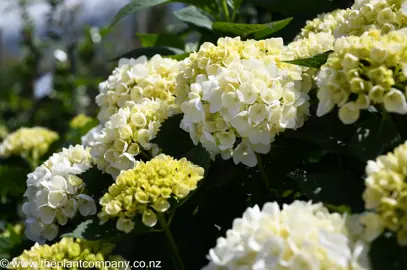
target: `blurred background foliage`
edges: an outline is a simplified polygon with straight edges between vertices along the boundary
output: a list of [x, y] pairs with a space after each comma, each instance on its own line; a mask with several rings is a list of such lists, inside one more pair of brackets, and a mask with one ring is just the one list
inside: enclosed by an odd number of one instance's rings
[[[26, 0], [10, 1], [9, 13], [13, 10], [21, 16], [20, 42], [17, 56], [8, 56], [4, 46], [0, 53], [0, 127], [12, 132], [20, 127], [42, 126], [58, 132], [61, 137], [42, 159], [46, 159], [56, 150], [63, 146], [80, 142], [80, 137], [97, 123], [92, 121], [84, 127], [76, 128], [69, 125], [72, 118], [81, 113], [95, 118], [98, 109], [93, 99], [98, 94], [98, 84], [109, 76], [121, 55], [136, 57], [143, 54], [152, 55], [156, 53], [175, 55], [180, 59], [206, 41], [215, 41], [221, 34], [212, 26], [211, 15], [204, 10], [188, 9], [186, 4], [171, 4], [161, 5], [136, 13], [109, 29], [113, 17], [107, 18], [99, 26], [83, 24], [78, 27], [76, 15], [81, 6], [64, 10], [64, 1], [54, 0], [43, 1], [49, 6], [43, 35], [37, 35], [35, 24], [27, 10], [32, 1]], [[264, 159], [262, 164], [275, 192], [268, 195], [262, 182], [252, 180], [262, 178], [258, 168], [249, 169], [244, 166], [236, 166], [230, 161], [216, 160], [210, 167], [206, 180], [190, 200], [178, 209], [171, 226], [188, 269], [196, 269], [205, 264], [207, 251], [214, 246], [217, 238], [224, 235], [236, 217], [241, 215], [248, 206], [276, 200], [282, 203], [300, 199], [321, 201], [332, 210], [343, 212], [358, 212], [364, 209], [361, 195], [364, 187], [362, 178], [366, 161], [386, 152], [407, 139], [407, 132], [401, 124], [401, 117], [387, 118], [377, 113], [362, 115], [359, 125], [343, 126], [334, 113], [322, 118], [312, 118], [300, 131], [288, 132], [272, 146], [272, 150]], [[243, 2], [238, 12], [231, 14], [234, 22], [250, 24], [261, 24], [293, 18], [283, 30], [266, 36], [281, 36], [288, 44], [308, 20], [323, 12], [349, 7], [354, 1], [342, 0], [248, 0]], [[33, 170], [25, 161], [19, 158], [0, 159], [0, 257], [14, 257], [33, 244], [22, 237], [20, 207], [26, 187], [26, 174]], [[129, 260], [162, 260], [163, 269], [171, 269], [171, 256], [166, 247], [164, 236], [158, 233], [131, 237], [113, 236], [122, 238], [117, 250]], [[164, 123], [157, 139], [166, 154], [176, 157], [183, 156], [187, 152], [191, 159], [202, 166], [208, 161], [207, 155], [203, 149], [193, 149], [188, 134], [174, 130], [177, 118]], [[405, 263], [393, 260], [406, 250], [390, 248], [397, 246], [393, 238], [379, 240], [385, 244], [374, 247], [373, 252], [381, 255], [382, 263], [377, 269], [405, 269]], [[92, 170], [83, 177], [93, 178], [99, 184], [106, 176]], [[207, 4], [216, 0], [184, 1], [191, 4]], [[171, 137], [186, 143], [174, 147]], [[74, 220], [66, 229], [70, 233], [76, 225]], [[126, 38], [119, 34], [130, 30], [130, 36]], [[94, 233], [99, 227], [94, 225], [87, 228]], [[199, 20], [199, 13], [206, 15]], [[224, 18], [212, 18], [219, 22]], [[371, 135], [364, 135], [367, 129]]]

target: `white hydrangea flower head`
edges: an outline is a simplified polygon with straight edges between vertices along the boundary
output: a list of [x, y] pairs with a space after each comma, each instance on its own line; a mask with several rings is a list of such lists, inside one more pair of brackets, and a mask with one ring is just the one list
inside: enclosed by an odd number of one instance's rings
[[334, 51], [328, 58], [327, 63], [323, 65], [317, 76], [316, 81], [319, 88], [317, 96], [319, 100], [317, 115], [322, 116], [330, 112], [335, 106], [339, 107], [339, 118], [345, 124], [353, 124], [359, 119], [360, 111], [366, 109], [372, 105], [381, 105], [388, 113], [407, 114], [407, 105], [405, 93], [405, 83], [407, 79], [407, 37], [406, 30], [402, 29], [384, 35], [378, 30], [372, 30], [359, 37], [353, 36], [341, 38], [335, 41]]
[[391, 231], [396, 233], [400, 245], [407, 246], [407, 179], [407, 142], [394, 149], [394, 151], [378, 157], [375, 161], [369, 161], [366, 168], [367, 177], [365, 180], [365, 190], [363, 194], [363, 198], [365, 202], [365, 207], [369, 212], [363, 218], [362, 223], [366, 226], [369, 233], [367, 237], [373, 240], [382, 233], [384, 229]]
[[69, 219], [74, 217], [79, 211], [82, 216], [96, 215], [96, 205], [92, 197], [85, 194], [85, 186], [82, 180], [79, 176], [93, 166], [93, 160], [87, 148], [86, 150], [83, 146], [77, 145], [64, 148], [62, 152], [56, 153], [34, 171], [28, 175], [27, 184], [27, 189], [23, 196], [28, 200], [22, 205], [22, 210], [26, 218], [25, 223], [26, 227], [25, 234], [28, 239], [41, 243], [52, 240], [57, 236], [59, 225], [65, 225]]
[[163, 121], [168, 118], [168, 103], [164, 101], [144, 99], [138, 103], [133, 102], [129, 102], [127, 107], [119, 109], [117, 113], [111, 116], [109, 121], [105, 124], [104, 128], [101, 132], [101, 134], [91, 148], [91, 154], [94, 158], [99, 169], [110, 174], [115, 178], [119, 175], [120, 171], [125, 170], [132, 169], [136, 163], [135, 156], [139, 155], [142, 151], [147, 150], [151, 152], [153, 156], [158, 154], [159, 150], [157, 146], [151, 143], [151, 140], [155, 138]]
[[108, 80], [99, 85], [100, 93], [96, 98], [96, 102], [101, 108], [98, 117], [102, 124], [108, 121], [113, 114], [117, 113], [119, 109], [125, 107], [128, 101], [138, 103], [143, 102], [143, 99], [159, 99], [168, 103], [168, 115], [179, 113], [179, 109], [175, 104], [175, 99], [174, 95], [175, 89], [175, 79], [178, 72], [179, 62], [173, 59], [168, 58], [164, 58], [159, 55], [155, 55], [149, 60], [144, 56], [134, 59], [121, 59], [117, 67], [109, 77]]
[[81, 137], [81, 144], [85, 147], [91, 147], [95, 145], [98, 141], [99, 137], [102, 135], [103, 126], [101, 125], [99, 125], [95, 127], [88, 131], [88, 133]]
[[323, 33], [329, 34], [333, 36], [336, 28], [340, 24], [344, 23], [346, 16], [350, 11], [349, 9], [338, 9], [328, 13], [324, 13], [319, 15], [312, 20], [308, 20], [305, 25], [301, 30], [300, 34], [295, 37], [295, 40], [297, 40], [305, 38], [309, 38], [312, 34]]
[[234, 220], [232, 229], [226, 231], [226, 237], [218, 238], [216, 247], [210, 250], [208, 255], [209, 263], [203, 270], [249, 269], [256, 270], [276, 270], [305, 269], [322, 270], [327, 269], [350, 270], [371, 270], [368, 255], [370, 245], [363, 241], [356, 239], [348, 229], [348, 217], [335, 213], [331, 213], [320, 203], [314, 205], [310, 202], [296, 201], [289, 205], [283, 205], [282, 210], [277, 203], [266, 203], [261, 211], [258, 206], [247, 209], [242, 217]]
[[340, 21], [334, 33], [334, 37], [351, 36], [349, 35], [360, 36], [365, 32], [374, 29], [380, 30], [384, 33], [388, 33], [395, 30], [407, 27], [407, 0], [357, 0], [351, 8], [345, 13], [345, 19]]
[[285, 54], [286, 49], [281, 38], [277, 38], [258, 41], [252, 40], [242, 41], [238, 38], [220, 38], [216, 45], [208, 42], [203, 44], [197, 52], [192, 54], [181, 63], [180, 72], [177, 78], [177, 88], [176, 97], [184, 116], [180, 127], [188, 132], [195, 145], [200, 142], [213, 158], [220, 154], [225, 160], [233, 157], [235, 164], [242, 163], [251, 167], [257, 165], [257, 159], [255, 153], [268, 153], [275, 136], [286, 129], [295, 129], [301, 127], [307, 117], [309, 109], [308, 94], [311, 84], [302, 84], [302, 70], [299, 66], [288, 64], [281, 61], [295, 59], [293, 54]]

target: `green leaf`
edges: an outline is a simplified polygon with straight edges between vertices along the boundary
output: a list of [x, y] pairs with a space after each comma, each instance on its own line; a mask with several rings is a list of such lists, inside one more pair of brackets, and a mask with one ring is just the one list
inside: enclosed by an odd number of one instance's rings
[[338, 1], [316, 0], [309, 1], [299, 0], [250, 0], [254, 5], [260, 8], [264, 8], [280, 14], [286, 14], [302, 16], [304, 13], [311, 14], [315, 14], [323, 12], [327, 12], [329, 10], [334, 10], [340, 8], [346, 8], [347, 1]]
[[407, 254], [407, 247], [401, 247], [397, 242], [396, 236], [392, 233], [387, 233], [383, 234], [371, 244], [371, 248], [369, 253], [369, 257], [371, 261], [372, 270], [402, 270], [407, 269], [407, 256], [404, 255]]
[[189, 151], [195, 147], [191, 139], [189, 134], [180, 128], [180, 124], [183, 117], [183, 115], [181, 114], [169, 118], [163, 123], [157, 136], [152, 142], [158, 144], [161, 149], [168, 155], [178, 158], [182, 157]]
[[166, 33], [160, 34], [159, 34], [138, 33], [137, 36], [140, 39], [142, 47], [147, 47], [162, 46], [176, 48], [180, 49], [184, 49], [184, 42], [180, 36], [173, 34]]
[[231, 8], [235, 10], [236, 14], [237, 13], [244, 0], [228, 0], [228, 4]]
[[116, 229], [114, 222], [108, 222], [102, 225], [99, 224], [99, 220], [96, 218], [90, 219], [81, 223], [70, 233], [63, 234], [60, 236], [61, 238], [66, 237], [70, 237], [79, 239], [92, 240], [101, 240], [119, 236], [123, 234]]
[[185, 53], [181, 50], [176, 48], [161, 46], [154, 46], [156, 47], [139, 48], [135, 49], [120, 56], [110, 60], [111, 61], [116, 61], [122, 58], [137, 58], [141, 56], [152, 57], [157, 54], [159, 54], [163, 56], [174, 55], [181, 54]]
[[180, 2], [185, 4], [189, 4], [197, 7], [213, 15], [218, 15], [219, 13], [219, 5], [217, 2], [217, 0], [182, 0], [176, 1], [178, 0], [174, 0], [170, 2]]
[[84, 181], [86, 189], [86, 194], [87, 194], [92, 197], [96, 200], [100, 198], [107, 192], [109, 187], [114, 183], [114, 180], [110, 174], [104, 173], [103, 173], [95, 167], [93, 167], [84, 173], [80, 176], [83, 181]]
[[[336, 113], [332, 113], [322, 117], [312, 117], [307, 121], [305, 122], [304, 126], [296, 130], [286, 130], [282, 136], [286, 138], [290, 138], [311, 143], [314, 145], [318, 146], [326, 152], [335, 153], [352, 154], [352, 151], [350, 147], [350, 142], [355, 131], [355, 127], [351, 125], [344, 125], [339, 119]], [[316, 115], [316, 106], [312, 106], [310, 109], [310, 115]]]
[[220, 187], [228, 185], [232, 180], [242, 172], [242, 166], [237, 167], [234, 163], [232, 159], [226, 160], [221, 159], [223, 158], [218, 157], [211, 165], [209, 172], [208, 170], [208, 175], [205, 180], [203, 187], [202, 185], [202, 190], [211, 190], [216, 189]]
[[187, 7], [182, 9], [175, 12], [174, 13], [175, 16], [180, 20], [188, 24], [190, 24], [198, 27], [207, 29], [212, 30], [212, 25], [213, 21], [206, 13], [199, 9], [194, 6], [189, 6]]
[[260, 39], [269, 36], [282, 29], [292, 20], [292, 18], [288, 18], [283, 20], [272, 22], [265, 24], [249, 24], [237, 23], [221, 22], [217, 22], [213, 23], [212, 27], [214, 31], [219, 32], [225, 34], [236, 36], [241, 36], [242, 38], [246, 38], [252, 36], [257, 39]]
[[[116, 230], [116, 219], [112, 219], [108, 221], [102, 225], [99, 224], [99, 218], [95, 217], [79, 224], [72, 232], [63, 234], [59, 237], [68, 237], [89, 240], [104, 240], [113, 241], [116, 239], [121, 239], [129, 235], [120, 231]], [[131, 234], [141, 234], [150, 231], [150, 228], [141, 223], [141, 221], [136, 218], [134, 228]]]
[[309, 58], [298, 59], [289, 61], [284, 61], [287, 63], [293, 64], [301, 66], [316, 68], [319, 68], [327, 62], [328, 57], [332, 52], [333, 51], [328, 51], [323, 53], [315, 55]]
[[24, 192], [26, 188], [26, 176], [29, 172], [27, 168], [17, 166], [13, 166], [5, 165], [7, 166], [0, 165], [0, 182], [2, 183], [2, 187], [0, 190], [0, 196], [21, 196]]
[[322, 202], [327, 204], [352, 206], [356, 208], [356, 209], [363, 208], [363, 201], [360, 195], [363, 191], [364, 186], [363, 179], [358, 177], [352, 173], [348, 172], [336, 171], [313, 173], [308, 173], [307, 171], [300, 169], [296, 169], [288, 174], [289, 177], [297, 182], [301, 190], [309, 199]]
[[204, 168], [205, 172], [205, 176], [207, 176], [211, 163], [211, 161], [209, 153], [200, 145], [198, 145], [185, 154], [185, 158], [192, 163], [201, 167]]
[[169, 58], [174, 59], [179, 61], [183, 60], [188, 57], [189, 57], [190, 53], [181, 53], [183, 54], [171, 55], [167, 56], [167, 58]]
[[257, 40], [266, 38], [279, 31], [286, 27], [292, 20], [294, 18], [288, 18], [281, 20], [268, 23], [269, 24], [265, 24], [269, 27], [262, 30], [258, 31], [254, 33], [253, 34], [254, 39], [258, 39]]
[[71, 233], [67, 233], [63, 234], [60, 236], [61, 238], [68, 237], [76, 238], [81, 239], [87, 239], [85, 236], [85, 234], [89, 227], [93, 224], [94, 224], [94, 220], [86, 220], [78, 225]]
[[351, 208], [349, 206], [345, 205], [335, 205], [324, 203], [324, 206], [329, 209], [329, 210], [334, 211], [338, 213], [346, 213], [351, 214], [352, 212]]
[[154, 6], [168, 2], [170, 2], [167, 0], [132, 0], [131, 2], [119, 10], [117, 14], [115, 16], [111, 25], [110, 24], [110, 28], [123, 18], [130, 14], [149, 8]]
[[379, 155], [383, 154], [387, 151], [391, 151], [395, 147], [401, 143], [401, 137], [399, 133], [396, 125], [390, 117], [383, 117], [379, 114], [375, 114], [369, 119], [359, 124], [351, 142], [351, 146], [354, 154], [359, 158], [364, 161], [373, 160]]

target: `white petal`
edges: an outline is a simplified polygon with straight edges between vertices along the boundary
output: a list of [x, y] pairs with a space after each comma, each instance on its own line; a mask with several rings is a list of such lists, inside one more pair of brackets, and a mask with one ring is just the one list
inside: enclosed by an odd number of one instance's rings
[[43, 206], [38, 209], [38, 210], [41, 221], [45, 224], [50, 224], [54, 222], [56, 214], [56, 210], [48, 206]]

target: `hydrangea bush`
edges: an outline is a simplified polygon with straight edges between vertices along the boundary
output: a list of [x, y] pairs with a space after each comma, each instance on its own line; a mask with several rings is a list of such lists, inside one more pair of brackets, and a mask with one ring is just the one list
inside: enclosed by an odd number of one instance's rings
[[[67, 130], [58, 134], [45, 128], [25, 127], [13, 132], [6, 127], [1, 129], [0, 158], [0, 179], [7, 179], [0, 192], [5, 201], [11, 196], [20, 198], [16, 222], [5, 227], [0, 236], [0, 254], [5, 253], [12, 262], [7, 268], [16, 269], [17, 262], [46, 260], [71, 261], [111, 261], [124, 262], [157, 261], [165, 269], [238, 270], [386, 270], [407, 269], [407, 48], [407, 2], [392, 0], [357, 0], [347, 6], [337, 6], [334, 1], [321, 6], [323, 13], [304, 19], [299, 29], [290, 18], [262, 22], [261, 11], [281, 8], [280, 17], [294, 1], [281, 1], [275, 5], [264, 1], [180, 1], [191, 5], [173, 13], [186, 25], [182, 31], [156, 34], [140, 34], [141, 47], [118, 58], [113, 71], [100, 80], [93, 101], [98, 110], [91, 115], [81, 114], [66, 122]], [[116, 15], [113, 25], [128, 14], [166, 2], [133, 0]], [[244, 18], [252, 6], [258, 7], [256, 24]], [[18, 157], [23, 158], [25, 169], [12, 165]], [[23, 186], [19, 188], [11, 179], [23, 178]], [[197, 34], [200, 38], [197, 44], [186, 43]]]

